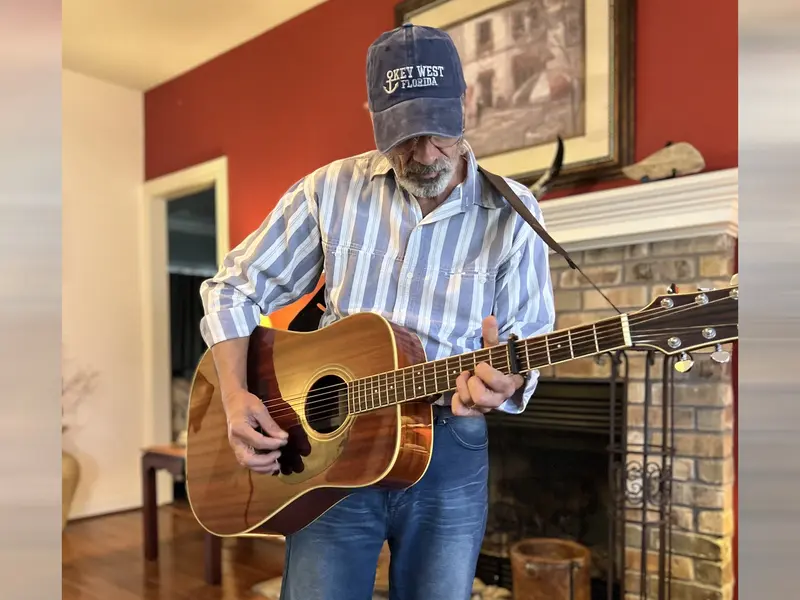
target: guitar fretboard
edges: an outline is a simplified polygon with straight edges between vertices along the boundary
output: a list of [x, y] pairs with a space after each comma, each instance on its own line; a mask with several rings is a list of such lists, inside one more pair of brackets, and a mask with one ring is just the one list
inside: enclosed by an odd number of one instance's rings
[[512, 357], [510, 344], [503, 343], [493, 347], [455, 356], [419, 364], [353, 381], [348, 384], [348, 409], [351, 414], [357, 414], [407, 401], [421, 400], [455, 390], [455, 382], [461, 372], [474, 370], [477, 364], [485, 362], [505, 374], [512, 373], [515, 359], [519, 372], [523, 372], [573, 360], [592, 356], [628, 346], [627, 315], [620, 315], [596, 322], [517, 341], [514, 346], [516, 354]]

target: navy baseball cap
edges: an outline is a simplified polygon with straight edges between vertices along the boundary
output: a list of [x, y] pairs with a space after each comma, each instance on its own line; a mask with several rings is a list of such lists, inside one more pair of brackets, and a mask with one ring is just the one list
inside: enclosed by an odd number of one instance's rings
[[373, 115], [374, 136], [378, 150], [384, 153], [405, 140], [422, 135], [434, 135], [453, 138], [462, 136], [464, 123], [462, 99], [466, 86], [459, 55], [451, 37], [444, 31], [431, 27], [406, 24], [379, 36], [369, 48], [367, 56], [367, 74], [368, 106]]

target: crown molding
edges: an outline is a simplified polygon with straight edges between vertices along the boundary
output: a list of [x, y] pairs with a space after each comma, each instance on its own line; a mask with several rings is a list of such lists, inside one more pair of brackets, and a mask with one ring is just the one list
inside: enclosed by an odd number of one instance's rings
[[542, 201], [540, 205], [548, 232], [568, 251], [576, 251], [721, 234], [728, 234], [738, 238], [738, 167], [619, 188]]

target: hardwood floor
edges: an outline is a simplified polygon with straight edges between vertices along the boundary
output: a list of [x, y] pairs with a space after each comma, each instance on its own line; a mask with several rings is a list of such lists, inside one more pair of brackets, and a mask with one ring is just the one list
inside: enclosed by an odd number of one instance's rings
[[204, 582], [203, 533], [186, 504], [177, 504], [159, 508], [159, 558], [151, 563], [144, 561], [142, 539], [142, 518], [140, 510], [69, 523], [62, 536], [62, 600], [264, 600], [250, 591], [255, 583], [281, 575], [284, 559], [283, 544], [272, 540], [238, 539], [223, 539], [222, 560], [222, 582], [220, 586], [210, 586]]

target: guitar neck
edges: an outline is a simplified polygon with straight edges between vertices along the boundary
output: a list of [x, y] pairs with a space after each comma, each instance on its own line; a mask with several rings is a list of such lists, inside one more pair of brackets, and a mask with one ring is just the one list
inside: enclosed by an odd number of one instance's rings
[[595, 322], [516, 341], [512, 344], [503, 343], [493, 347], [411, 366], [352, 381], [348, 385], [348, 407], [351, 414], [358, 414], [404, 402], [421, 400], [455, 390], [455, 382], [461, 372], [474, 370], [477, 364], [485, 362], [505, 374], [520, 373], [577, 359], [584, 358], [631, 346], [630, 332], [626, 313]]

